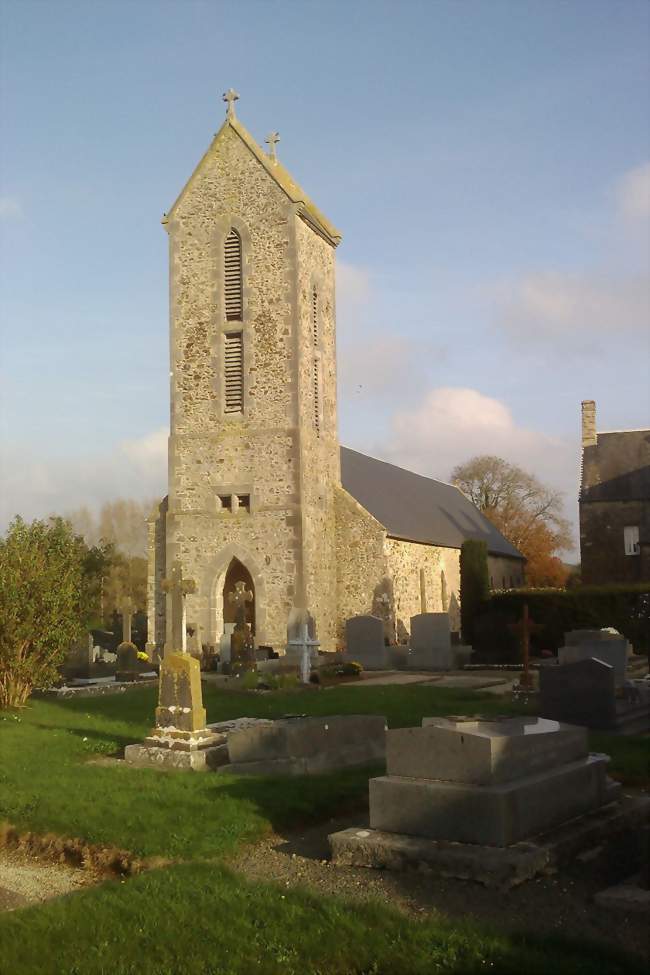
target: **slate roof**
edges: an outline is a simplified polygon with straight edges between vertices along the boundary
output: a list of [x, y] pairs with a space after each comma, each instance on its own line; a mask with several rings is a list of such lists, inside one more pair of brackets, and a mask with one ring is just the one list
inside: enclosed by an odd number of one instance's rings
[[650, 430], [631, 430], [597, 433], [597, 444], [583, 447], [582, 464], [581, 501], [650, 501]]
[[230, 129], [237, 134], [258, 161], [284, 192], [290, 201], [297, 204], [299, 216], [331, 244], [336, 247], [342, 238], [341, 234], [296, 182], [290, 174], [280, 162], [273, 162], [239, 120], [234, 116], [226, 119], [180, 194], [167, 214], [162, 221], [163, 225], [167, 223], [190, 185], [202, 167], [203, 162], [223, 138], [224, 133]]
[[340, 447], [342, 485], [358, 502], [384, 526], [391, 537], [405, 540], [459, 549], [466, 539], [485, 540], [490, 554], [522, 559], [522, 555], [495, 527], [460, 490], [453, 486], [370, 457], [348, 448]]

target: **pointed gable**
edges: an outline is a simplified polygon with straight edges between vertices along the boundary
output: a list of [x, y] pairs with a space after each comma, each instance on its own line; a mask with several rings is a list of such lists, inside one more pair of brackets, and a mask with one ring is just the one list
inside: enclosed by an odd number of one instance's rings
[[207, 161], [218, 149], [221, 142], [227, 137], [228, 133], [234, 133], [268, 174], [286, 195], [289, 201], [296, 205], [298, 215], [303, 219], [305, 223], [335, 248], [343, 236], [299, 186], [281, 163], [273, 160], [266, 154], [239, 120], [233, 115], [226, 119], [180, 194], [169, 211], [162, 220], [164, 226], [172, 219], [179, 205], [203, 169]]

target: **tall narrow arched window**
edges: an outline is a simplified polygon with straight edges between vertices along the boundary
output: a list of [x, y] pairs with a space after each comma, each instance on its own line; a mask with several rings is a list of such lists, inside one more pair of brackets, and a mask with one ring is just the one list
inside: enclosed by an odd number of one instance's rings
[[239, 233], [233, 228], [226, 237], [224, 252], [224, 275], [226, 320], [231, 321], [242, 321], [243, 305], [242, 243]]

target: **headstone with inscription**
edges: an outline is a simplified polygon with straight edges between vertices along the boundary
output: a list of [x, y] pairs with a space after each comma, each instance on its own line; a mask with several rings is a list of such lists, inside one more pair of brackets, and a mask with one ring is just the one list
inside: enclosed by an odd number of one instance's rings
[[596, 729], [606, 729], [615, 727], [617, 715], [615, 670], [610, 664], [593, 657], [561, 665], [548, 665], [540, 668], [540, 710], [543, 717]]

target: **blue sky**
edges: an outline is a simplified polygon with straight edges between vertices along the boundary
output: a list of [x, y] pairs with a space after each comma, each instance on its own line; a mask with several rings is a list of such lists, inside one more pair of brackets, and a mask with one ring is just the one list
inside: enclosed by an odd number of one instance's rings
[[650, 7], [644, 2], [493, 0], [446, 2], [261, 2], [0, 0], [0, 230], [2, 237], [0, 292], [0, 460], [4, 485], [0, 506], [2, 521], [17, 511], [29, 517], [122, 495], [148, 497], [165, 490], [164, 433], [168, 416], [167, 240], [160, 222], [225, 117], [221, 94], [229, 85], [239, 90], [238, 115], [258, 140], [277, 128], [283, 162], [342, 232], [338, 302], [341, 441], [445, 480], [453, 465], [476, 453], [495, 453], [522, 464], [567, 493], [567, 514], [575, 518], [581, 398], [596, 398], [600, 430], [649, 425], [648, 252], [650, 159], [648, 109]]

